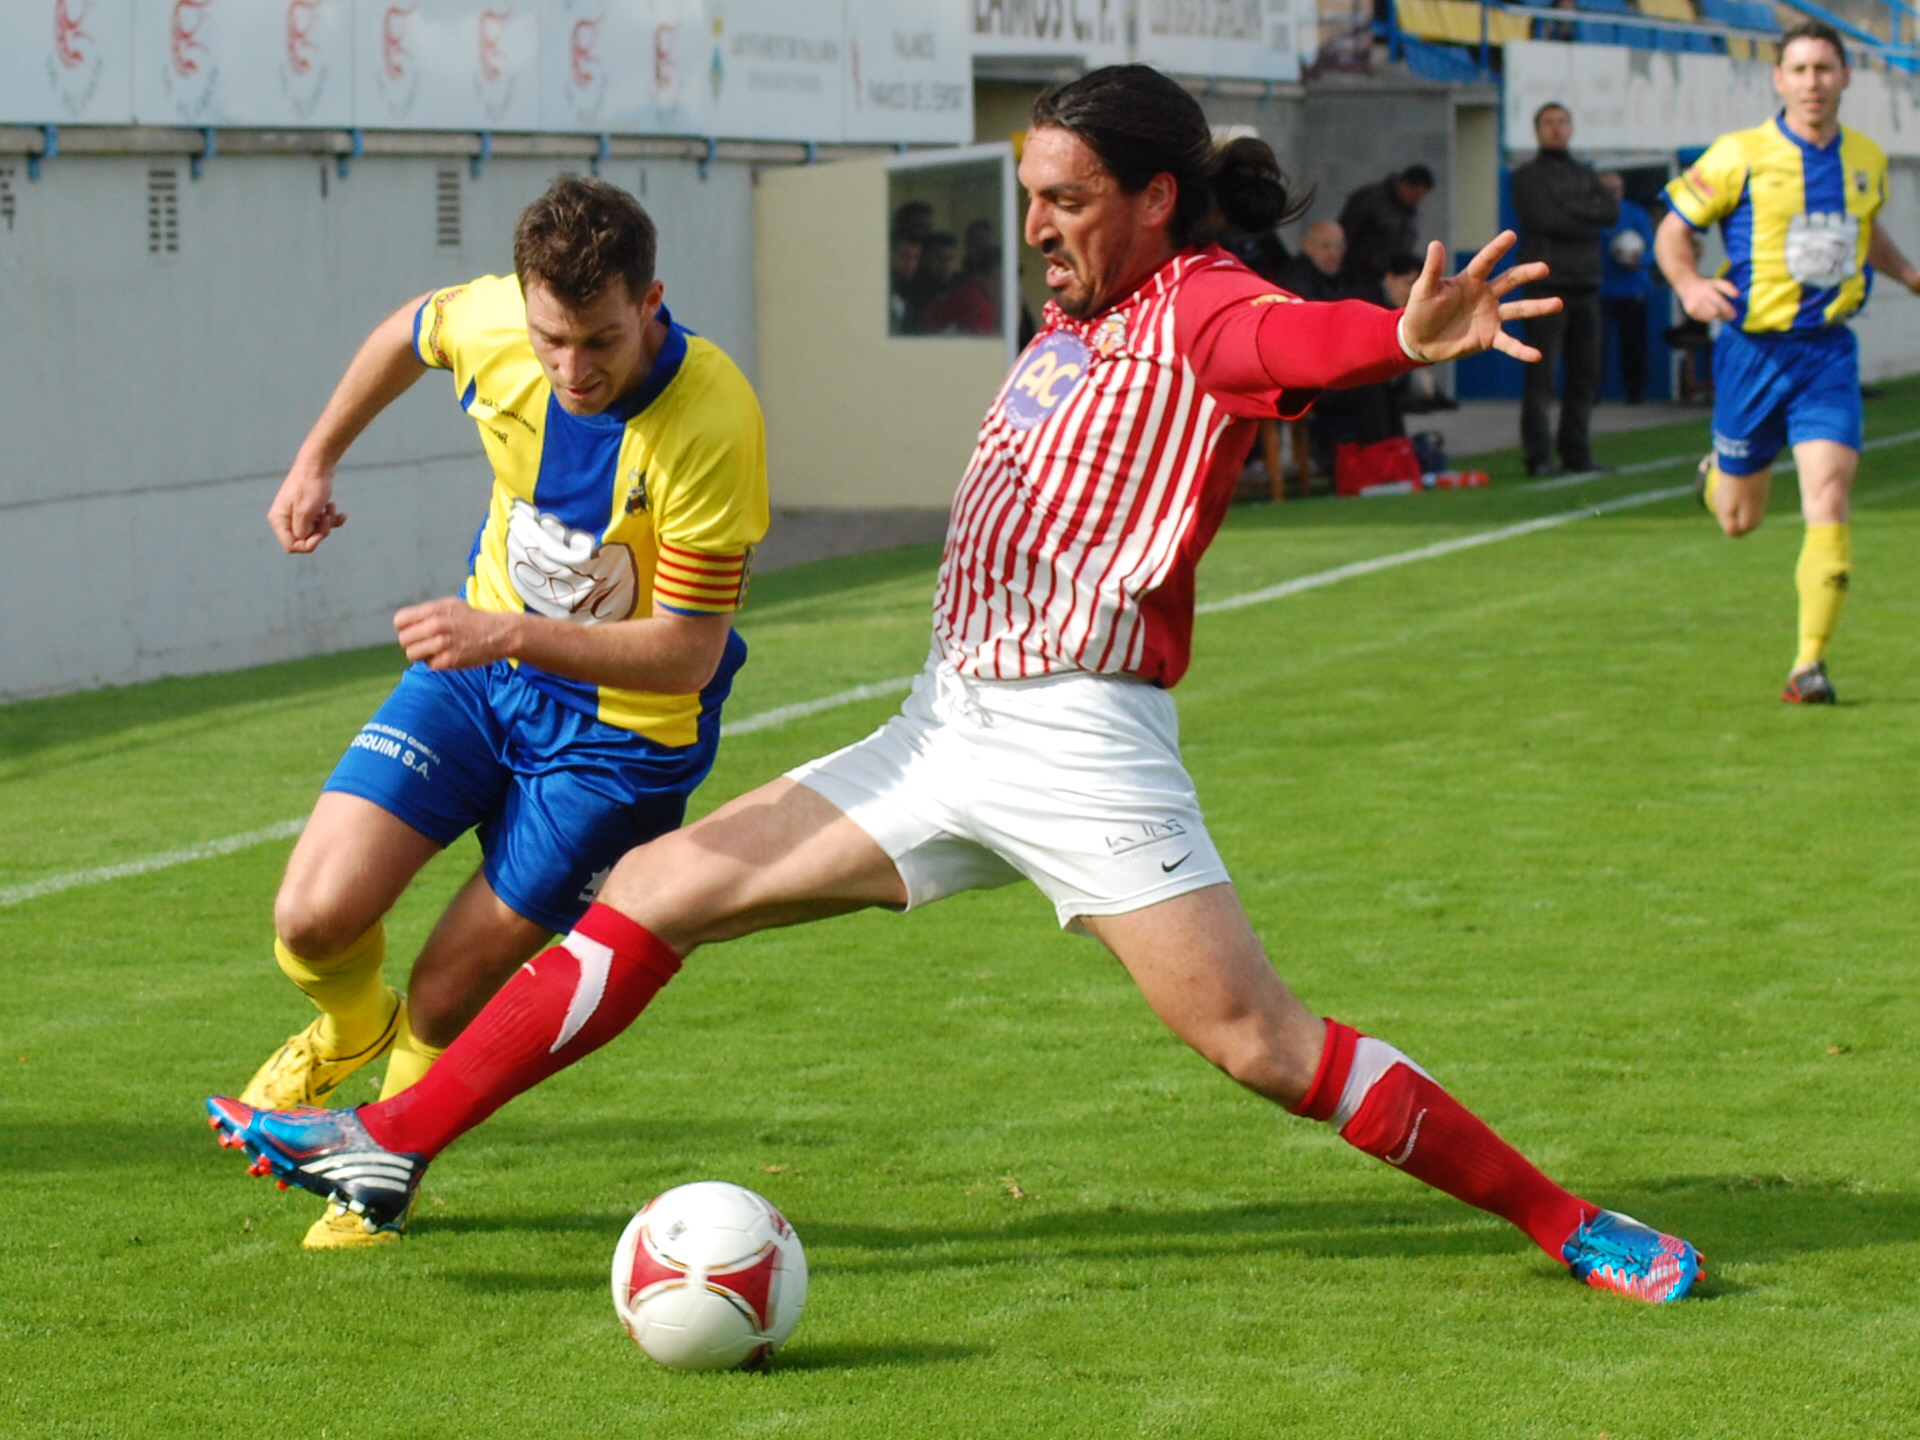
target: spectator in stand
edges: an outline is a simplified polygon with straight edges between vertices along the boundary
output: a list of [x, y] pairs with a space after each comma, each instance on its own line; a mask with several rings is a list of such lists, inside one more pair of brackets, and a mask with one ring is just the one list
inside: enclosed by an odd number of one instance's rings
[[[1596, 469], [1589, 445], [1590, 413], [1598, 385], [1602, 353], [1600, 321], [1601, 233], [1619, 220], [1619, 202], [1602, 184], [1592, 168], [1570, 155], [1573, 121], [1565, 105], [1549, 101], [1534, 117], [1538, 154], [1513, 172], [1510, 196], [1519, 221], [1519, 262], [1545, 261], [1550, 267], [1548, 278], [1528, 288], [1532, 297], [1557, 296], [1564, 302], [1561, 312], [1525, 321], [1525, 342], [1541, 351], [1543, 360], [1526, 371], [1521, 424], [1521, 441], [1528, 474], [1538, 476]], [[1566, 363], [1557, 439], [1550, 424], [1555, 372], [1563, 355]]]
[[977, 218], [967, 224], [963, 232], [962, 275], [970, 273], [979, 268], [990, 253], [996, 257], [994, 263], [998, 263], [999, 242], [998, 227], [989, 219]]
[[934, 210], [930, 203], [923, 201], [909, 201], [898, 207], [894, 216], [893, 234], [909, 237], [917, 244], [923, 244], [934, 228]]
[[1619, 220], [1601, 234], [1602, 274], [1599, 292], [1605, 321], [1616, 337], [1623, 388], [1628, 404], [1641, 404], [1646, 396], [1648, 299], [1652, 283], [1654, 228], [1647, 210], [1625, 198], [1624, 177], [1610, 170], [1598, 178], [1619, 203]]
[[1277, 284], [1277, 275], [1289, 262], [1290, 256], [1277, 231], [1251, 232], [1229, 230], [1221, 235], [1219, 243], [1261, 278]]
[[1397, 255], [1419, 252], [1417, 214], [1419, 206], [1434, 187], [1434, 176], [1426, 166], [1416, 164], [1373, 184], [1359, 188], [1349, 196], [1338, 219], [1346, 241], [1346, 269], [1351, 295], [1379, 303], [1385, 299], [1381, 286], [1390, 261]]
[[961, 278], [927, 307], [924, 318], [924, 333], [993, 336], [1001, 333], [1002, 286], [1003, 280], [1001, 252], [997, 246], [975, 255]]
[[1282, 288], [1308, 301], [1333, 301], [1348, 298], [1343, 273], [1347, 246], [1344, 232], [1338, 221], [1322, 219], [1310, 226], [1301, 242], [1301, 253], [1287, 262], [1273, 279]]
[[896, 232], [891, 239], [889, 253], [889, 331], [892, 335], [918, 333], [921, 316], [915, 303], [913, 281], [919, 265], [921, 250], [920, 242], [909, 234]]

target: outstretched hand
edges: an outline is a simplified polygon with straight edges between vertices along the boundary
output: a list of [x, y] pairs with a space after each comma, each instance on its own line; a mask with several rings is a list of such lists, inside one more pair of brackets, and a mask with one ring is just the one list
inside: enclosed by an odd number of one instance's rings
[[1490, 241], [1456, 277], [1443, 276], [1445, 248], [1438, 240], [1430, 243], [1423, 268], [1413, 287], [1399, 328], [1404, 345], [1416, 359], [1429, 364], [1461, 358], [1495, 349], [1528, 363], [1539, 362], [1542, 353], [1503, 331], [1503, 322], [1553, 314], [1563, 307], [1558, 297], [1504, 301], [1515, 288], [1546, 278], [1548, 265], [1538, 262], [1516, 265], [1494, 277], [1493, 267], [1518, 239], [1509, 229]]

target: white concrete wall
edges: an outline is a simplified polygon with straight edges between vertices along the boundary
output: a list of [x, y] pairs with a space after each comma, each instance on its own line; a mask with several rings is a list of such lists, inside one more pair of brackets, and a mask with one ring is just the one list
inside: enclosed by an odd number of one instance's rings
[[[1876, 276], [1872, 296], [1854, 326], [1860, 342], [1862, 380], [1877, 381], [1920, 372], [1920, 298], [1883, 276]], [[1884, 227], [1909, 259], [1920, 255], [1920, 160], [1894, 158], [1890, 163], [1889, 198], [1876, 222]]]
[[[518, 159], [491, 160], [474, 180], [462, 159], [362, 158], [344, 179], [316, 158], [218, 157], [196, 182], [179, 159], [57, 158], [31, 183], [22, 163], [0, 165], [15, 200], [11, 228], [0, 218], [0, 395], [7, 397], [5, 443], [0, 445], [0, 699], [247, 665], [383, 642], [396, 606], [457, 588], [490, 482], [476, 437], [442, 373], [431, 373], [358, 441], [338, 482], [350, 524], [309, 557], [284, 556], [266, 528], [264, 512], [297, 446], [365, 332], [400, 303], [431, 287], [510, 268], [510, 231], [517, 212], [567, 163]], [[606, 166], [605, 177], [640, 193], [662, 229], [660, 267], [675, 318], [716, 340], [753, 373], [752, 180], [748, 166], [715, 164], [704, 181], [687, 161], [621, 161]], [[148, 179], [154, 168], [178, 171], [180, 253], [148, 252]], [[435, 175], [451, 168], [460, 178], [463, 244], [435, 244]]]

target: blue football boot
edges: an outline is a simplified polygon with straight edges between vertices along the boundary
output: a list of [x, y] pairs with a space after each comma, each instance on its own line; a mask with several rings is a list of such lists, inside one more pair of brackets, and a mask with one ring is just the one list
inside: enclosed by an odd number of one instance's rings
[[1603, 1210], [1577, 1228], [1561, 1250], [1575, 1277], [1595, 1288], [1609, 1290], [1651, 1303], [1667, 1303], [1681, 1299], [1704, 1273], [1703, 1257], [1688, 1241], [1662, 1233], [1620, 1212]]
[[273, 1111], [256, 1109], [228, 1097], [211, 1097], [205, 1102], [211, 1125], [222, 1147], [243, 1149], [253, 1160], [249, 1173], [275, 1176], [283, 1190], [294, 1184], [333, 1202], [362, 1220], [369, 1233], [402, 1229], [429, 1159], [417, 1153], [388, 1151], [373, 1140], [353, 1110], [334, 1110], [306, 1107]]

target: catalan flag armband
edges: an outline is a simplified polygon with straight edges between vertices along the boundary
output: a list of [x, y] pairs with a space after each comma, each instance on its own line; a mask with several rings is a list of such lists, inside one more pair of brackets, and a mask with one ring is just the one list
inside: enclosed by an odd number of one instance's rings
[[688, 550], [662, 542], [660, 546], [652, 593], [656, 602], [675, 612], [691, 614], [722, 614], [738, 610], [744, 602], [751, 569], [752, 546], [726, 555]]

